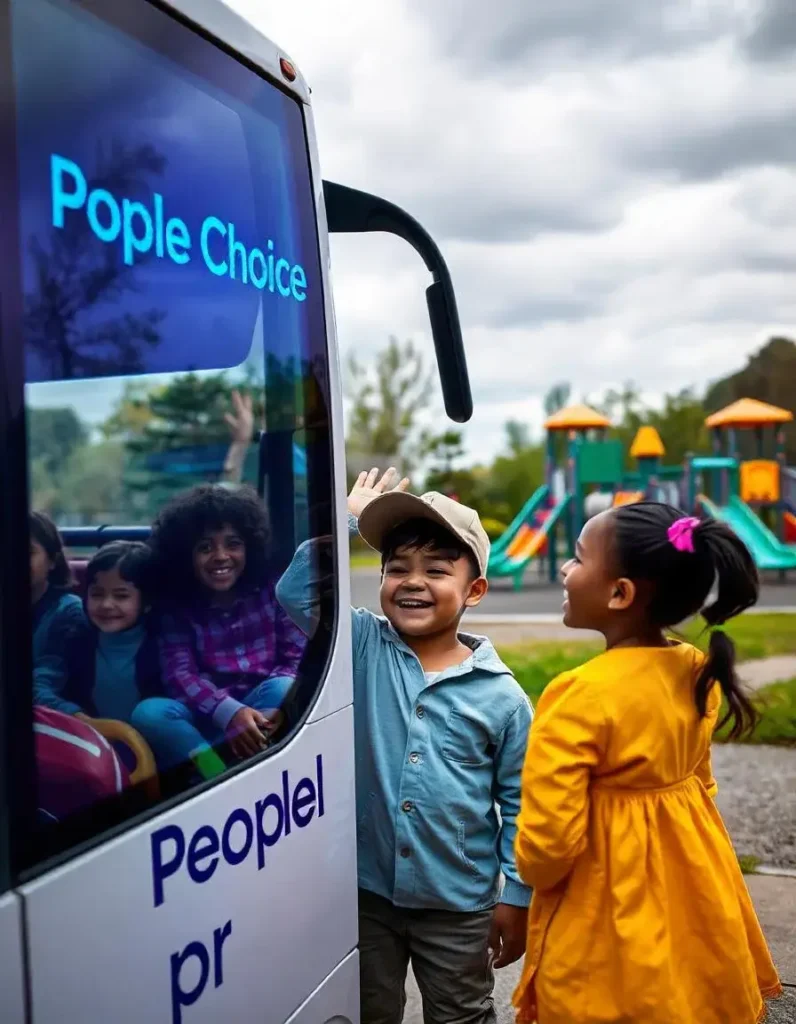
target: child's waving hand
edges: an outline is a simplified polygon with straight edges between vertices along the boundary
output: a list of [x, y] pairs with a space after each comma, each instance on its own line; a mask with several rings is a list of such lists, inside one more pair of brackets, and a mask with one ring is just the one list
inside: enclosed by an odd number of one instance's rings
[[379, 478], [379, 468], [374, 468], [369, 471], [360, 473], [348, 497], [348, 509], [351, 514], [358, 518], [368, 504], [383, 493], [390, 490], [405, 491], [409, 488], [409, 479], [405, 477], [401, 480], [396, 469], [392, 466]]

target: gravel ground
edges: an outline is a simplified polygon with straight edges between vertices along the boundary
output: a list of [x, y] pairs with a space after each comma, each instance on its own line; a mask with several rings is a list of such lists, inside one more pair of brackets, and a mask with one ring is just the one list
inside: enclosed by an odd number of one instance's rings
[[768, 1015], [766, 1019], [766, 1024], [795, 1024], [796, 1020], [796, 993], [792, 990], [787, 990], [784, 996], [780, 999], [770, 1003]]
[[713, 769], [719, 786], [718, 805], [739, 855], [755, 856], [765, 864], [796, 869], [796, 750], [767, 746], [717, 745], [713, 749]]

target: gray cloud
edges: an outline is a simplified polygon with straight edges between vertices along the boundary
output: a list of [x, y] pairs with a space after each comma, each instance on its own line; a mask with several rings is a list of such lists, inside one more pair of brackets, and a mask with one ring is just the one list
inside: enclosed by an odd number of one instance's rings
[[717, 119], [709, 124], [683, 124], [671, 132], [642, 137], [635, 135], [627, 139], [628, 155], [638, 169], [671, 170], [682, 180], [706, 181], [733, 171], [764, 165], [779, 165], [792, 166], [796, 158], [796, 96], [793, 109], [766, 115], [755, 110], [738, 112], [734, 120]]
[[597, 59], [630, 59], [678, 50], [709, 40], [731, 29], [736, 20], [731, 8], [722, 10], [712, 4], [709, 10], [688, 0], [551, 0], [501, 0], [499, 7], [491, 6], [479, 0], [411, 0], [412, 8], [426, 17], [433, 28], [446, 55], [496, 73], [532, 59], [546, 65], [568, 55], [575, 59], [590, 55]]
[[[466, 440], [475, 457], [488, 458], [502, 442], [501, 423], [510, 417], [541, 423], [540, 396], [559, 379], [571, 380], [574, 394], [595, 396], [631, 377], [653, 397], [720, 376], [738, 367], [769, 333], [796, 334], [796, 256], [791, 254], [796, 215], [796, 66], [780, 59], [796, 42], [796, 0], [707, 0], [501, 0], [490, 7], [479, 0], [342, 0], [333, 9], [321, 0], [269, 10], [270, 30], [294, 53], [311, 84], [324, 175], [385, 195], [419, 218], [437, 238], [454, 275], [477, 407]], [[377, 248], [353, 238], [333, 244], [333, 280], [342, 347], [370, 357], [391, 333], [416, 339], [431, 356], [423, 268], [397, 240]], [[258, 12], [258, 0], [235, 0]]]
[[778, 61], [792, 55], [796, 47], [796, 8], [792, 0], [764, 0], [761, 10], [752, 29], [747, 36], [745, 43], [746, 50], [752, 58], [761, 61]]

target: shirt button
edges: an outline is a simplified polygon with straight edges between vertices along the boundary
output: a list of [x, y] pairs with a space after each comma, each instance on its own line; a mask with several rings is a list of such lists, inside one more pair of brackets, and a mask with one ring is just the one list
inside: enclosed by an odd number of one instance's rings
[[420, 704], [416, 709], [416, 714], [418, 718], [420, 718], [424, 717], [425, 711], [424, 707]]
[[410, 812], [413, 807], [412, 801], [407, 800], [402, 803], [402, 810], [405, 812]]
[[409, 761], [413, 764], [417, 764], [420, 760], [420, 755], [416, 752], [412, 752], [409, 756]]
[[411, 854], [409, 847], [404, 847], [400, 849], [400, 854], [402, 858], [409, 858]]

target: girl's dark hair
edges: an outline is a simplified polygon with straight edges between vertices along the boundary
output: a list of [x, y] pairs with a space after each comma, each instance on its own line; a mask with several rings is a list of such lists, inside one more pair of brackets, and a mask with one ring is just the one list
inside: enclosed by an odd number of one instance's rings
[[246, 565], [240, 581], [241, 589], [255, 589], [263, 585], [269, 577], [268, 548], [270, 533], [266, 508], [256, 491], [247, 485], [231, 490], [219, 485], [209, 484], [195, 487], [168, 502], [155, 519], [149, 541], [153, 554], [153, 574], [158, 597], [181, 601], [188, 600], [197, 591], [193, 565], [193, 549], [204, 534], [230, 526], [241, 536], [246, 548]]
[[[759, 595], [759, 580], [756, 566], [746, 546], [726, 524], [711, 518], [701, 519], [693, 529], [693, 552], [678, 550], [668, 536], [669, 528], [685, 514], [668, 504], [642, 502], [613, 510], [616, 554], [620, 574], [634, 580], [646, 581], [653, 586], [648, 611], [653, 625], [663, 628], [676, 626], [700, 612], [709, 627], [719, 626], [756, 603]], [[753, 730], [758, 718], [757, 711], [744, 692], [736, 674], [734, 643], [723, 631], [713, 629], [710, 636], [708, 655], [696, 681], [695, 700], [700, 716], [705, 716], [712, 683], [719, 682], [729, 708], [721, 723], [732, 721], [730, 738], [735, 739]], [[704, 606], [715, 583], [717, 587], [715, 601]]]
[[73, 576], [66, 558], [62, 539], [58, 530], [51, 518], [45, 512], [31, 511], [29, 515], [29, 530], [31, 539], [36, 542], [42, 547], [53, 564], [48, 576], [50, 587], [66, 590], [70, 589], [74, 584]]
[[394, 557], [398, 549], [403, 548], [435, 552], [445, 559], [455, 562], [462, 558], [467, 558], [473, 581], [481, 575], [476, 558], [471, 550], [442, 525], [422, 517], [402, 522], [387, 533], [382, 543], [381, 558], [382, 570], [388, 560]]
[[124, 580], [132, 584], [146, 596], [151, 591], [152, 552], [150, 547], [144, 543], [118, 540], [107, 544], [100, 548], [87, 564], [85, 572], [85, 590], [93, 583], [98, 573], [116, 569]]

